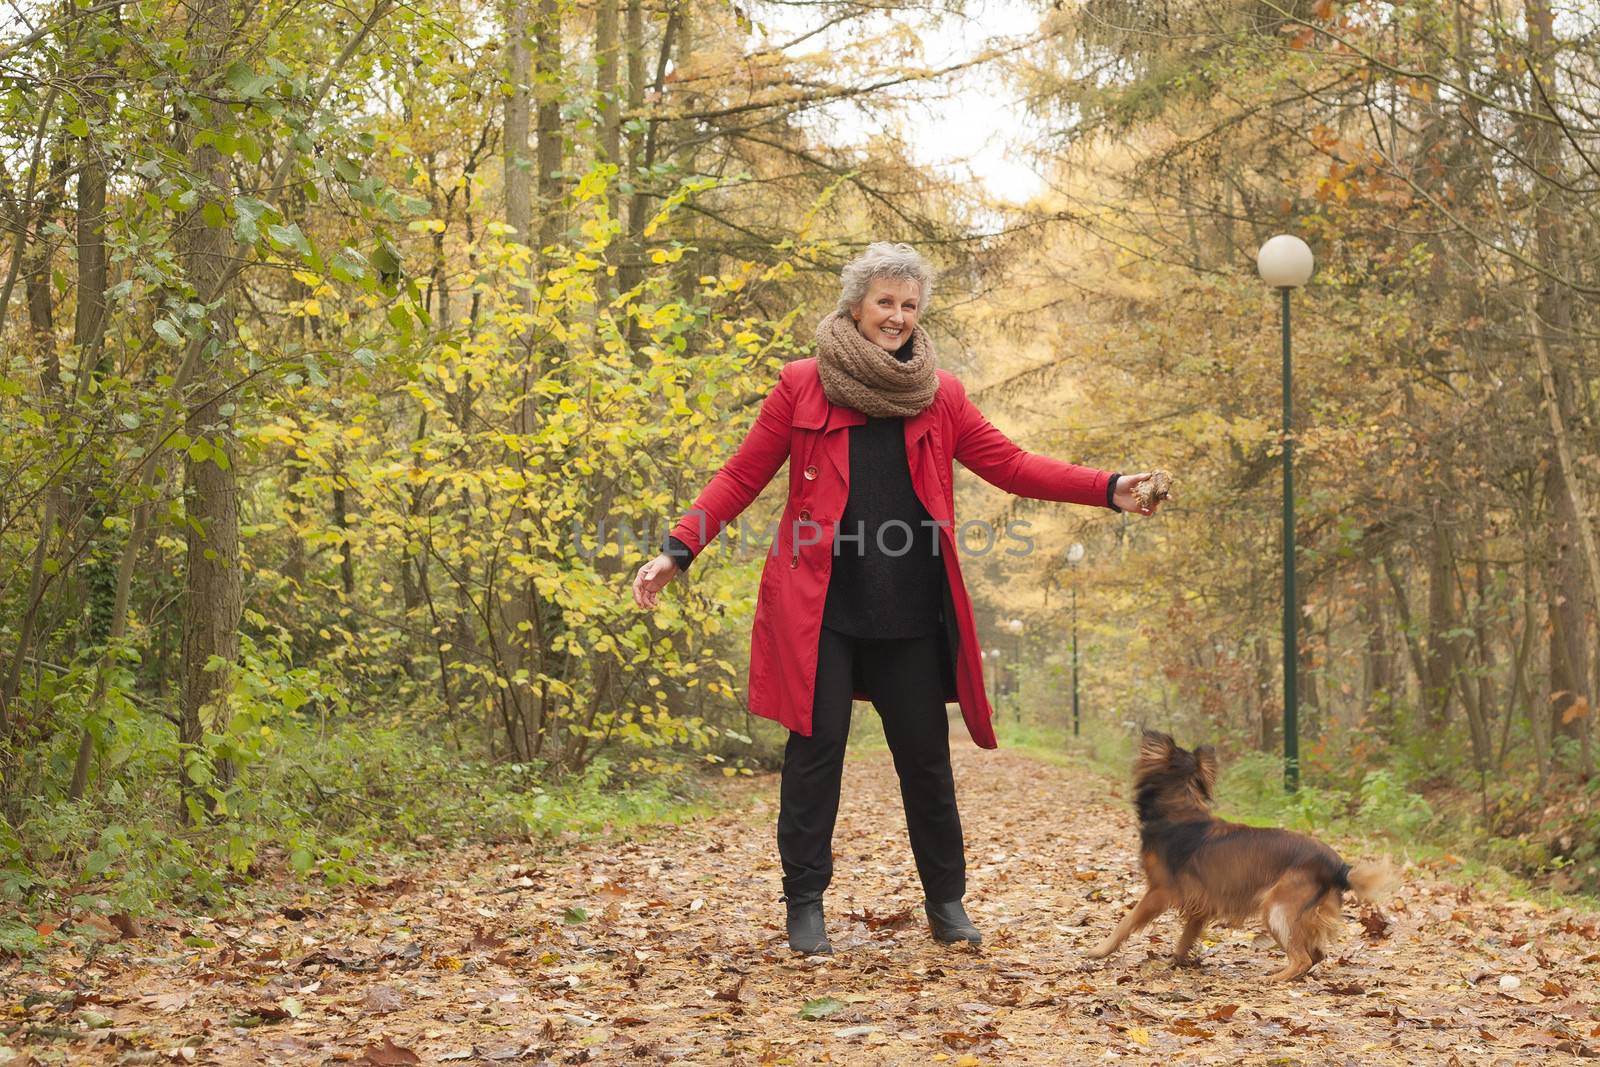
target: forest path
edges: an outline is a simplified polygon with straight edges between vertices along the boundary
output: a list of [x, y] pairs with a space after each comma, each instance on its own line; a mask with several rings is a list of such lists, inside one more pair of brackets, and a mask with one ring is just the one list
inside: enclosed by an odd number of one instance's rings
[[969, 855], [969, 911], [987, 937], [980, 951], [939, 946], [927, 936], [890, 757], [879, 750], [848, 761], [828, 913], [835, 957], [799, 959], [785, 947], [774, 840], [775, 776], [727, 783], [724, 813], [629, 840], [593, 842], [536, 862], [521, 848], [455, 849], [381, 887], [312, 893], [289, 908], [195, 924], [150, 924], [140, 937], [109, 942], [92, 958], [55, 957], [50, 975], [9, 973], [11, 1006], [28, 990], [47, 1000], [12, 1012], [12, 1048], [51, 1063], [626, 1063], [1075, 1064], [1117, 1059], [1195, 1063], [1547, 1063], [1600, 1048], [1597, 915], [1545, 909], [1408, 866], [1384, 924], [1347, 901], [1347, 930], [1334, 956], [1301, 981], [1279, 988], [1262, 981], [1282, 957], [1244, 931], [1212, 931], [1198, 969], [1173, 970], [1165, 960], [1177, 930], [1168, 916], [1102, 964], [1083, 957], [1141, 889], [1126, 787], [1086, 770], [959, 744], [954, 757]]

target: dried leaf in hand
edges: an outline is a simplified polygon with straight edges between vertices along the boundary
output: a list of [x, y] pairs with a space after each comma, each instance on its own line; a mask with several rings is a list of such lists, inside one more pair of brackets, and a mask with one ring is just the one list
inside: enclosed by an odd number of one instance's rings
[[1134, 487], [1134, 495], [1140, 507], [1147, 509], [1159, 502], [1169, 498], [1172, 479], [1170, 472], [1158, 468], [1151, 476]]

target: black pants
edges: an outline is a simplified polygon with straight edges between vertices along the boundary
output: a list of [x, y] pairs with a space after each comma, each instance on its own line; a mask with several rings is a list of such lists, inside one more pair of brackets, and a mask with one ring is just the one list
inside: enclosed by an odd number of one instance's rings
[[840, 784], [855, 687], [866, 693], [879, 713], [899, 779], [912, 850], [926, 897], [934, 903], [960, 899], [965, 891], [964, 842], [955, 798], [941, 671], [941, 636], [879, 640], [850, 637], [823, 627], [820, 638], [811, 737], [791, 732], [785, 751], [777, 832], [785, 895], [792, 904], [819, 900], [832, 879], [832, 839], [840, 798]]

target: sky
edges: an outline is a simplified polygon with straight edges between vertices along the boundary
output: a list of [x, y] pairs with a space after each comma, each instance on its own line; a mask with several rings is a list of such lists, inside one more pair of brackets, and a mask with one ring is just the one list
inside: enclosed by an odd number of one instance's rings
[[[935, 86], [909, 86], [900, 98], [909, 103], [901, 118], [918, 162], [958, 178], [969, 175], [984, 184], [992, 197], [1020, 204], [1042, 191], [1045, 185], [1021, 148], [1040, 139], [1040, 126], [1027, 116], [1015, 88], [1007, 84], [993, 63], [948, 77]], [[878, 40], [902, 32], [920, 43], [921, 62], [928, 67], [950, 66], [997, 44], [1027, 37], [1037, 29], [1040, 15], [1034, 5], [1014, 0], [970, 0], [963, 15], [938, 18], [923, 14], [865, 19], [864, 33]], [[819, 19], [819, 7], [773, 5], [758, 7], [753, 43], [781, 43], [809, 29]], [[863, 143], [881, 131], [874, 118], [850, 103], [840, 103], [827, 110], [835, 138], [844, 143]], [[837, 51], [859, 43], [864, 22], [853, 22], [851, 32], [832, 31], [807, 40], [794, 51], [807, 54], [823, 46]]]

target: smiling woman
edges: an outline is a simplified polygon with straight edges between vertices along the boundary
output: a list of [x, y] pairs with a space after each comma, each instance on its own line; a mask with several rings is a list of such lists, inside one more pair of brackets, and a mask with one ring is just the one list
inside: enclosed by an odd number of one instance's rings
[[882, 242], [872, 245], [841, 272], [841, 295], [836, 311], [851, 316], [864, 338], [891, 352], [898, 350], [905, 338], [914, 330], [922, 308], [932, 296], [933, 274], [927, 263], [908, 246]]
[[915, 325], [920, 305], [920, 286], [911, 279], [878, 278], [873, 280], [861, 306], [852, 316], [860, 333], [868, 340], [891, 352], [896, 351]]
[[760, 583], [752, 641], [748, 694], [750, 711], [788, 727], [777, 832], [791, 948], [808, 953], [829, 952], [821, 899], [832, 878], [832, 841], [853, 698], [870, 699], [879, 713], [894, 760], [931, 933], [942, 943], [982, 940], [966, 913], [964, 844], [951, 768], [945, 703], [958, 700], [968, 731], [979, 747], [996, 747], [972, 607], [962, 579], [954, 533], [952, 459], [1008, 492], [1036, 498], [1152, 513], [1136, 505], [1132, 491], [1147, 475], [1125, 477], [1024, 452], [983, 418], [955, 376], [938, 369], [931, 339], [919, 323], [932, 289], [932, 267], [909, 245], [879, 242], [843, 269], [839, 306], [818, 325], [815, 357], [786, 365], [743, 444], [674, 528], [662, 555], [641, 567], [632, 590], [639, 606], [653, 609], [664, 586], [743, 510], [788, 460], [788, 501]]

